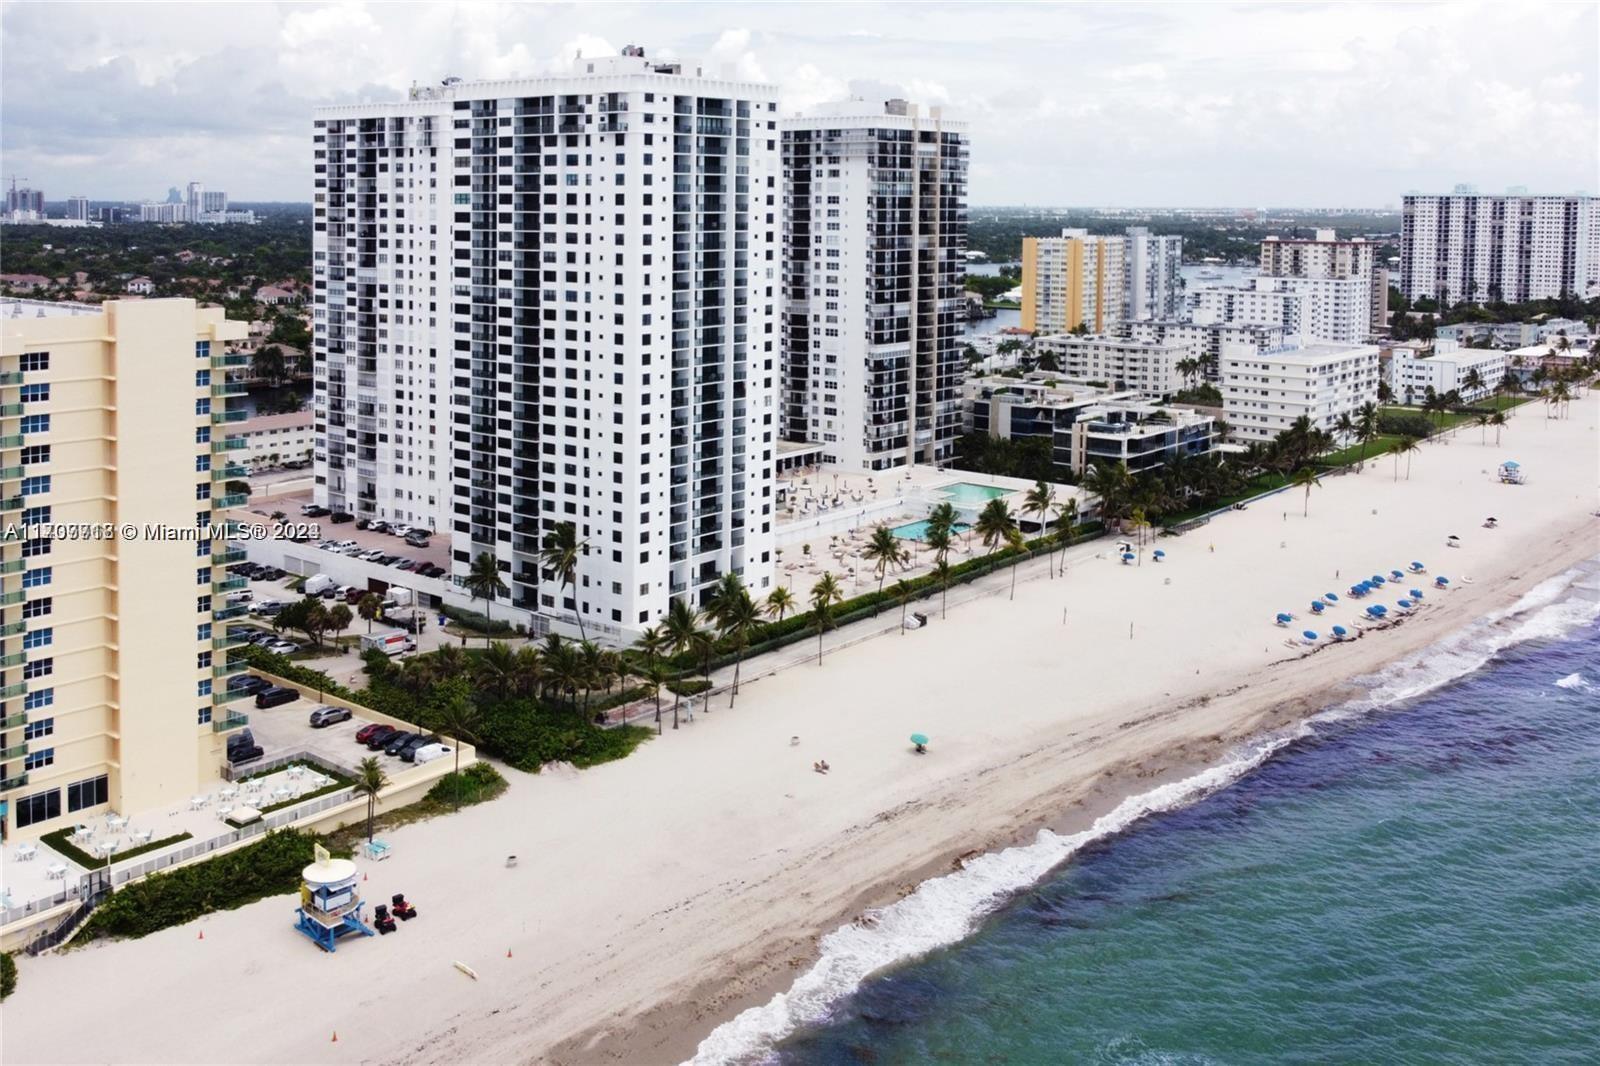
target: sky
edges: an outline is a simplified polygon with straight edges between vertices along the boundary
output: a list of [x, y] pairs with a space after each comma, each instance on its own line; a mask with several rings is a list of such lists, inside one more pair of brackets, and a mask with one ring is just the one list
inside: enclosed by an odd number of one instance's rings
[[782, 114], [846, 96], [905, 96], [973, 124], [969, 200], [973, 205], [1387, 207], [1408, 191], [1445, 192], [1466, 181], [1489, 193], [1520, 184], [1535, 192], [1600, 191], [1600, 118], [1594, 57], [1600, 4], [1478, 3], [759, 4], [303, 3], [91, 4], [0, 2], [0, 168], [55, 200], [81, 194], [97, 199], [163, 199], [168, 187], [197, 179], [239, 201], [310, 200], [312, 107], [401, 97], [413, 82], [547, 73], [567, 68], [575, 54], [604, 55], [638, 43], [653, 57], [703, 59], [709, 70], [764, 80], [778, 86]]

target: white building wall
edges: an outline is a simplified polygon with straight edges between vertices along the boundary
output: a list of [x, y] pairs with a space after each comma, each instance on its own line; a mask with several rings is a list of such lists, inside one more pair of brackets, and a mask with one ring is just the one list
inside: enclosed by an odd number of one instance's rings
[[1379, 352], [1376, 346], [1315, 345], [1257, 353], [1241, 346], [1227, 351], [1223, 356], [1221, 389], [1224, 399], [1224, 412], [1234, 437], [1241, 441], [1269, 441], [1301, 417], [1308, 417], [1313, 427], [1333, 432], [1341, 414], [1355, 414], [1364, 403], [1376, 403], [1379, 374]]
[[1564, 294], [1584, 295], [1600, 281], [1600, 221], [1594, 196], [1484, 196], [1465, 190], [1445, 196], [1407, 195], [1403, 200], [1400, 289], [1411, 300], [1443, 297], [1446, 303], [1503, 301], [1512, 303], [1559, 297]]

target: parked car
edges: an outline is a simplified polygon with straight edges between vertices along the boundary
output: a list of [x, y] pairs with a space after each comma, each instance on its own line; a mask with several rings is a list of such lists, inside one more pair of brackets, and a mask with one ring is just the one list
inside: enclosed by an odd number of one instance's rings
[[312, 728], [319, 728], [351, 719], [353, 714], [348, 708], [329, 706], [321, 706], [310, 712], [309, 723]]
[[284, 605], [281, 601], [263, 600], [254, 602], [251, 607], [251, 613], [264, 616], [268, 616], [273, 615], [281, 611]]
[[263, 749], [255, 743], [251, 731], [247, 728], [229, 735], [226, 747], [227, 758], [230, 764], [237, 765], [261, 758], [264, 753]]
[[412, 761], [419, 765], [425, 764], [439, 758], [449, 757], [454, 751], [452, 746], [442, 743], [433, 743], [420, 746], [412, 752]]
[[245, 674], [235, 676], [229, 679], [227, 688], [230, 692], [239, 691], [255, 694], [272, 687], [270, 682], [256, 675]]
[[384, 753], [390, 756], [397, 756], [418, 734], [408, 731], [398, 731], [389, 737], [384, 746]]
[[389, 526], [388, 532], [397, 537], [403, 537], [413, 529], [409, 525], [398, 523], [394, 523]]
[[414, 762], [415, 754], [418, 749], [429, 745], [438, 743], [440, 738], [436, 735], [430, 736], [416, 735], [403, 746], [397, 753], [401, 760], [407, 762]]
[[258, 574], [258, 580], [267, 581], [278, 581], [287, 576], [286, 571], [276, 567], [264, 567]]
[[330, 510], [323, 506], [312, 504], [302, 506], [301, 511], [304, 516], [309, 517], [322, 517], [330, 514]]
[[357, 731], [355, 735], [356, 743], [367, 744], [381, 730], [392, 730], [393, 727], [380, 723], [368, 723]]
[[429, 540], [429, 534], [425, 531], [414, 529], [405, 535], [404, 539], [407, 544], [417, 548], [427, 547]]
[[389, 739], [401, 731], [392, 726], [386, 725], [379, 725], [368, 737], [365, 743], [369, 750], [377, 751], [385, 747]]
[[330, 516], [330, 520], [335, 524], [340, 524], [353, 521], [355, 516], [352, 513], [340, 511], [341, 512], [333, 512]]
[[399, 571], [412, 571], [417, 565], [415, 561], [410, 559], [399, 559], [393, 564]]
[[294, 642], [279, 640], [278, 641], [264, 645], [265, 650], [274, 654], [287, 656], [295, 653], [301, 650], [300, 646]]
[[369, 524], [368, 528], [376, 532], [383, 533], [388, 533], [391, 527], [387, 521], [379, 519], [373, 521]]
[[374, 561], [380, 565], [391, 565], [399, 559], [398, 555], [388, 554], [380, 554]]
[[282, 705], [293, 702], [299, 698], [298, 690], [286, 687], [270, 686], [265, 689], [256, 693], [255, 702], [258, 709], [264, 709]]

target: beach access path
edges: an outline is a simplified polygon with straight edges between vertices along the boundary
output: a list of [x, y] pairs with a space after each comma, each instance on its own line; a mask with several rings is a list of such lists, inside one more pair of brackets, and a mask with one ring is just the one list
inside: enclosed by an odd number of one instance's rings
[[[1346, 679], [1378, 670], [1519, 597], [1538, 581], [1600, 551], [1600, 398], [1590, 394], [1557, 421], [1522, 407], [1495, 447], [1473, 431], [1424, 446], [1398, 478], [1390, 457], [1312, 490], [1306, 518], [1302, 493], [1284, 493], [1160, 545], [1169, 561], [1123, 567], [1101, 542], [1074, 548], [1066, 578], [1047, 578], [1043, 559], [1022, 564], [1014, 603], [1004, 569], [952, 597], [948, 620], [834, 649], [819, 667], [796, 644], [776, 654], [797, 664], [747, 684], [732, 711], [722, 705], [620, 762], [584, 771], [515, 775], [501, 800], [387, 834], [394, 857], [368, 868], [370, 899], [403, 890], [421, 914], [392, 936], [349, 943], [329, 958], [292, 932], [293, 898], [279, 896], [142, 939], [23, 962], [19, 988], [6, 1005], [0, 1056], [7, 1062], [672, 1062], [688, 1057], [716, 1023], [781, 991], [812, 958], [818, 936], [870, 907], [890, 902], [968, 853], [1031, 838], [1038, 827], [1081, 828], [1125, 797], [1214, 761], [1242, 739], [1291, 722], [1341, 696]], [[1416, 560], [1457, 584], [1397, 627], [1307, 655], [1285, 647], [1275, 612], [1304, 613], [1312, 597]], [[1493, 473], [1507, 457], [1521, 460], [1528, 484], [1500, 485]], [[909, 733], [930, 735], [930, 755], [911, 754]], [[1346, 602], [1323, 625], [1354, 616]]]

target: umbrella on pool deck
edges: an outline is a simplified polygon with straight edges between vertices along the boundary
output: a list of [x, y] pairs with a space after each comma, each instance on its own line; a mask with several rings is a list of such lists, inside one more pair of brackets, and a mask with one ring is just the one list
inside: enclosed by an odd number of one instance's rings
[[1336, 639], [1343, 639], [1347, 634], [1347, 630], [1342, 626], [1336, 625], [1332, 627], [1332, 633]]
[[1457, 535], [1449, 535], [1447, 538], [1448, 541], [1459, 541], [1461, 538]]

